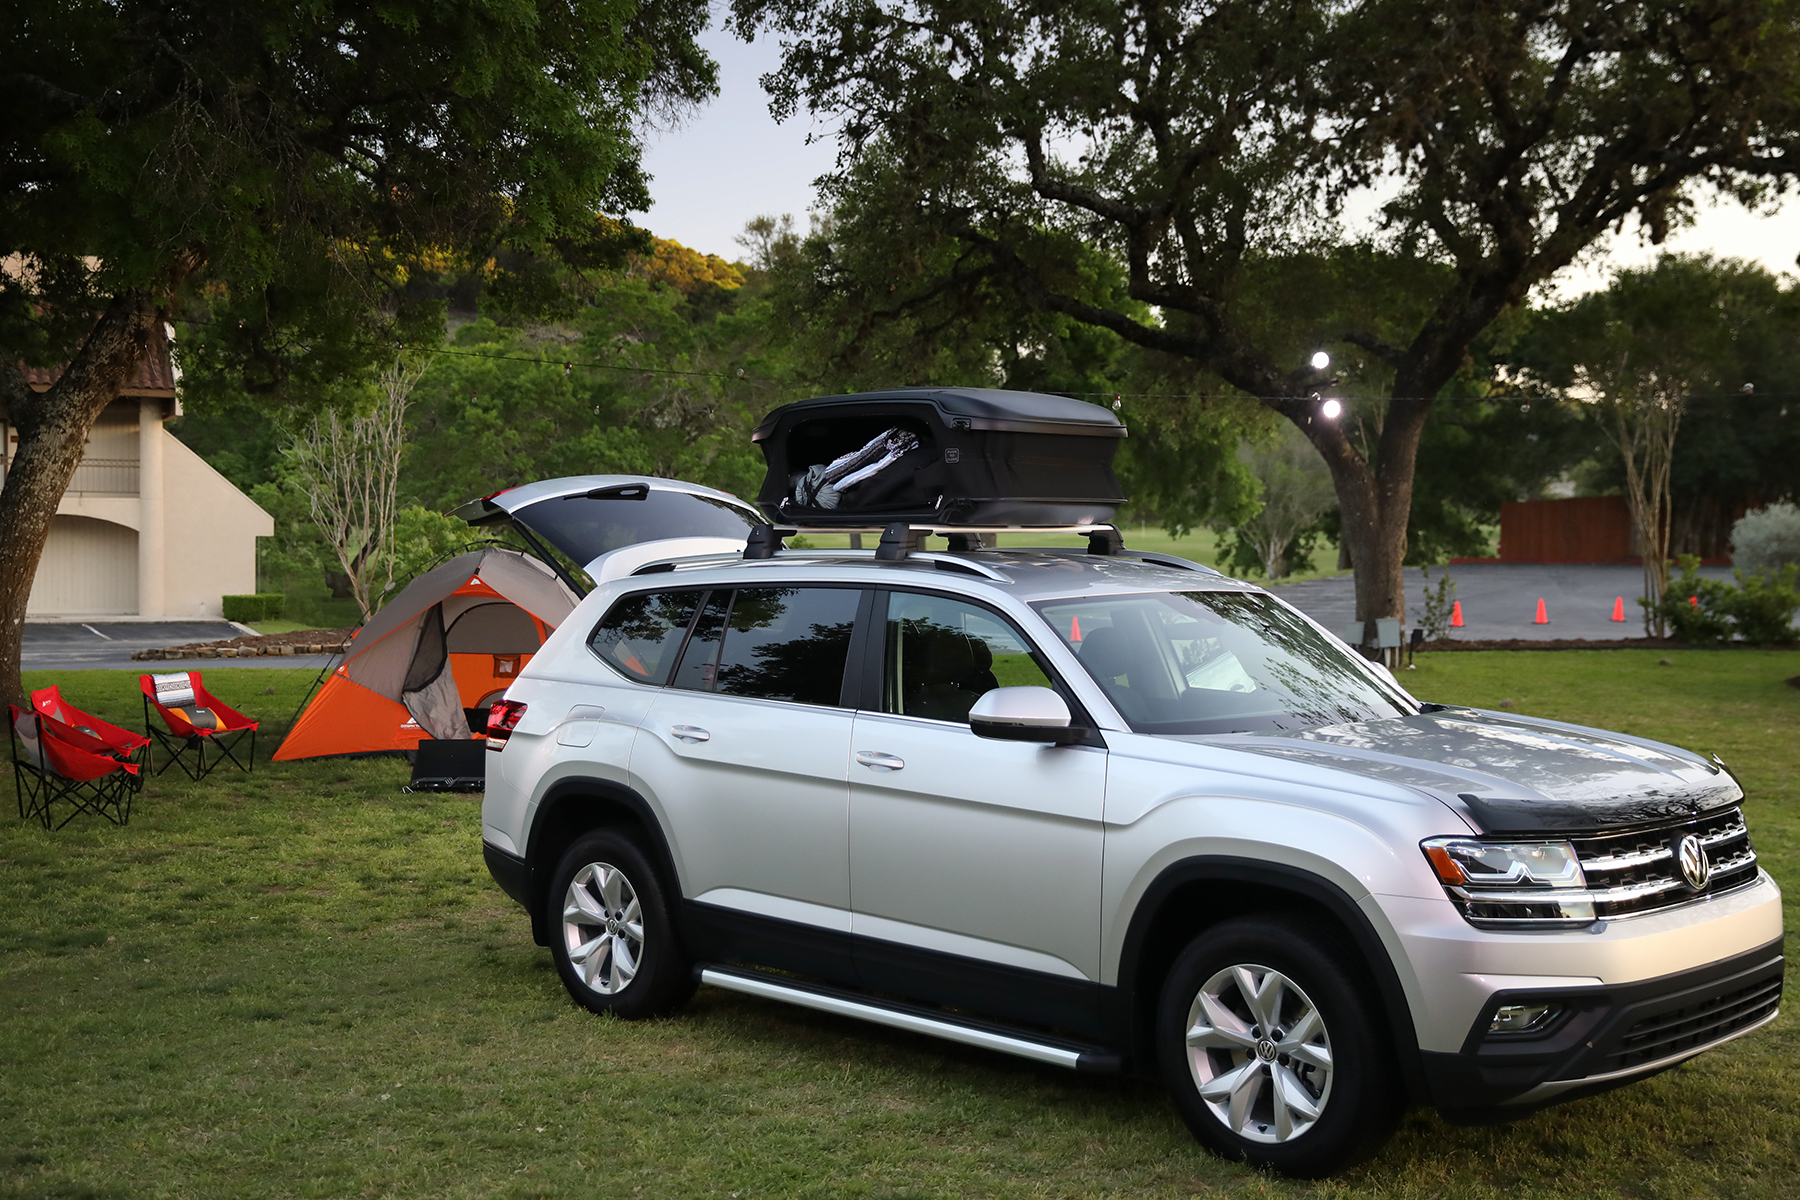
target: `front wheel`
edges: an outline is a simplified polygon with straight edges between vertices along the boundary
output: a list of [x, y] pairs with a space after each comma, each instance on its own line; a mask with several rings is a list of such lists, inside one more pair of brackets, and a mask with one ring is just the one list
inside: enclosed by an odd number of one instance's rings
[[1159, 1065], [1173, 1101], [1198, 1140], [1224, 1156], [1305, 1178], [1323, 1176], [1374, 1152], [1389, 1135], [1399, 1114], [1401, 1091], [1374, 1000], [1348, 950], [1292, 917], [1231, 919], [1202, 934], [1180, 955], [1165, 982], [1156, 1023]]
[[584, 835], [567, 850], [556, 871], [546, 900], [548, 923], [553, 932], [551, 949], [559, 974], [571, 996], [589, 1010], [635, 1020], [660, 1015], [684, 1004], [694, 989], [690, 966], [680, 948], [661, 881], [636, 841], [622, 831], [604, 830]]

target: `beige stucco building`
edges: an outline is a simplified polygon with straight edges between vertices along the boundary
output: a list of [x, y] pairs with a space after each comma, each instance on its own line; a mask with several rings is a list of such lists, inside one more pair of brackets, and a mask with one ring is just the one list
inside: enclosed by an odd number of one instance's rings
[[[256, 591], [256, 537], [273, 536], [273, 518], [164, 428], [164, 423], [179, 415], [175, 374], [164, 342], [101, 415], [54, 519], [29, 597], [28, 618], [137, 616], [187, 619], [222, 616], [221, 597]], [[0, 407], [0, 435], [5, 438], [4, 471], [17, 449], [17, 434]], [[28, 370], [28, 379], [36, 391], [46, 391], [60, 371]]]

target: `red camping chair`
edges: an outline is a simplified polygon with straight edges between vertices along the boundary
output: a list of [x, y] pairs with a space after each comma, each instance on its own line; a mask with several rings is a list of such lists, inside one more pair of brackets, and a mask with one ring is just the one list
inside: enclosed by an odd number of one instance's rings
[[[36, 711], [9, 705], [11, 719], [9, 728], [20, 818], [37, 818], [46, 829], [60, 829], [81, 812], [90, 812], [120, 826], [127, 823], [141, 765], [117, 758], [108, 743]], [[53, 825], [53, 805], [63, 799], [72, 805], [69, 814]]]
[[[159, 775], [171, 765], [179, 763], [190, 778], [199, 781], [227, 759], [246, 773], [253, 768], [258, 723], [217, 700], [205, 688], [199, 671], [140, 676], [147, 732], [159, 742], [170, 758], [154, 772]], [[150, 709], [155, 707], [168, 731], [159, 730], [151, 721]], [[235, 751], [248, 735], [249, 755], [241, 761]], [[192, 766], [183, 757], [191, 750], [195, 755]], [[209, 744], [217, 751], [209, 761], [207, 751]]]
[[113, 757], [139, 766], [140, 770], [128, 774], [134, 789], [141, 791], [148, 766], [150, 738], [107, 722], [73, 706], [61, 695], [59, 685], [31, 692], [32, 707], [39, 713], [98, 739], [109, 747]]

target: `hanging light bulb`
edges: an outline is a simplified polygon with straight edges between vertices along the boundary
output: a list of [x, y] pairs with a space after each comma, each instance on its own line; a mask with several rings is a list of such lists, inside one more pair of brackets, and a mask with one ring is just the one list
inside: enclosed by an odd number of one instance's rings
[[1321, 410], [1322, 415], [1327, 419], [1334, 420], [1341, 414], [1342, 408], [1341, 404], [1335, 397], [1324, 401]]
[[1316, 371], [1324, 371], [1330, 364], [1330, 357], [1325, 351], [1318, 351], [1312, 355], [1310, 361], [1312, 368]]

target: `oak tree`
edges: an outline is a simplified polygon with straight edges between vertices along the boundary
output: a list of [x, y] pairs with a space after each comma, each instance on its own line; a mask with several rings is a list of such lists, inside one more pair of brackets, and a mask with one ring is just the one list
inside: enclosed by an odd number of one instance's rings
[[[186, 0], [18, 0], [0, 31], [0, 398], [19, 443], [0, 492], [0, 692], [18, 698], [22, 624], [36, 563], [89, 429], [168, 318], [202, 307], [211, 323], [197, 343], [272, 403], [313, 394], [393, 356], [395, 342], [441, 339], [441, 312], [413, 286], [423, 271], [479, 270], [511, 249], [578, 267], [648, 244], [616, 216], [648, 207], [638, 136], [646, 118], [673, 113], [715, 91], [715, 66], [693, 40], [708, 19], [705, 0], [444, 0], [431, 4], [327, 0], [301, 5]], [[35, 393], [20, 366], [63, 367], [53, 387]]]
[[[1330, 468], [1356, 576], [1357, 619], [1404, 616], [1402, 572], [1417, 455], [1429, 413], [1479, 336], [1612, 228], [1639, 226], [1654, 240], [1686, 218], [1698, 187], [1757, 202], [1800, 170], [1800, 11], [1793, 0], [1475, 0], [1455, 5], [1379, 0], [734, 0], [732, 22], [741, 35], [782, 38], [783, 67], [766, 79], [778, 117], [806, 106], [837, 129], [840, 169], [825, 182], [839, 244], [869, 237], [902, 247], [934, 247], [955, 286], [1008, 289], [1036, 306], [1198, 365], [1298, 426]], [[1382, 251], [1437, 268], [1421, 273], [1411, 319], [1389, 330], [1353, 325], [1328, 331], [1335, 351], [1363, 354], [1386, 380], [1380, 398], [1350, 411], [1362, 428], [1323, 415], [1333, 377], [1264, 332], [1245, 280], [1269, 259], [1338, 240], [1339, 206], [1358, 195], [1378, 200]], [[1069, 265], [1097, 246], [1119, 262], [1133, 308], [1115, 303]]]

